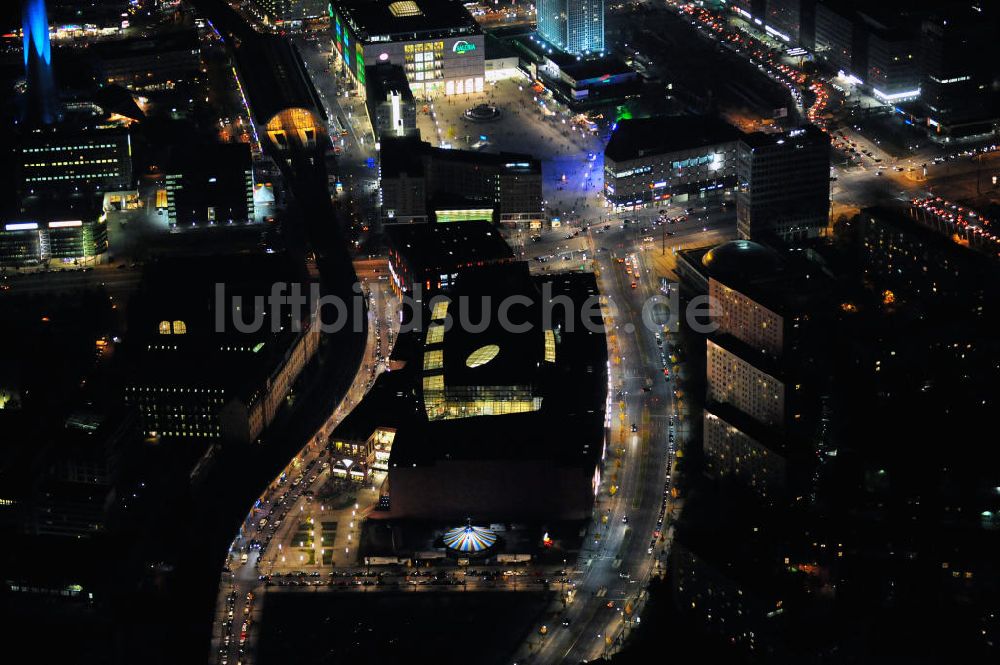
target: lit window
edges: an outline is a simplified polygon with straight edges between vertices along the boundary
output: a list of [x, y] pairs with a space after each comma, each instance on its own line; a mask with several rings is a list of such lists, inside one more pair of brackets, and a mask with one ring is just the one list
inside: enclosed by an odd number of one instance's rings
[[443, 365], [443, 351], [439, 350], [432, 351], [428, 351], [424, 353], [424, 359], [423, 370], [429, 370], [440, 369]]
[[173, 321], [173, 334], [180, 335], [186, 334], [186, 322], [179, 320]]
[[486, 364], [493, 360], [500, 352], [500, 346], [493, 344], [481, 347], [470, 354], [466, 360], [466, 365], [470, 368], [475, 368]]
[[432, 312], [432, 321], [438, 321], [445, 320], [450, 302], [447, 300], [442, 300], [435, 303]]
[[556, 358], [556, 344], [553, 330], [545, 330], [545, 362], [555, 362]]
[[163, 335], [167, 335], [171, 334], [171, 323], [168, 321], [161, 321], [158, 326], [159, 334]]
[[425, 376], [423, 379], [423, 392], [440, 391], [444, 390], [443, 375], [435, 375], [431, 376]]
[[443, 342], [445, 326], [443, 325], [432, 325], [428, 327], [426, 344], [430, 345]]

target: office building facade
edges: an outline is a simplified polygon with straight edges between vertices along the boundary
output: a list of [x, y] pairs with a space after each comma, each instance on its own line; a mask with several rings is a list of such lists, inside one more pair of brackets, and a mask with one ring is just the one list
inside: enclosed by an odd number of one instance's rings
[[603, 53], [605, 49], [604, 38], [604, 0], [539, 0], [537, 7], [537, 20], [538, 32], [541, 37], [561, 50], [574, 55], [581, 55]]
[[803, 0], [767, 0], [766, 31], [770, 34], [787, 43], [799, 43], [801, 39], [800, 35], [802, 19]]
[[770, 234], [785, 238], [817, 237], [828, 224], [830, 199], [830, 137], [815, 126], [808, 125], [782, 134], [766, 134], [758, 132], [744, 136], [739, 145], [738, 151], [737, 232], [741, 239], [757, 239]]
[[987, 16], [971, 11], [971, 7], [963, 7], [922, 22], [920, 38], [922, 48], [923, 78], [921, 84], [921, 99], [928, 112], [928, 118], [932, 128], [937, 129], [954, 121], [973, 118], [982, 113], [993, 87], [991, 66], [995, 61], [997, 51], [994, 22]]
[[745, 19], [755, 21], [758, 25], [762, 25], [766, 15], [767, 9], [767, 0], [733, 0], [731, 5], [734, 12]]
[[77, 194], [119, 192], [133, 189], [131, 138], [127, 131], [115, 129], [74, 131], [52, 130], [23, 136], [16, 149], [19, 193], [22, 199], [32, 197], [46, 198], [57, 196]]
[[898, 30], [871, 30], [867, 37], [868, 55], [867, 75], [865, 81], [871, 88], [874, 95], [880, 100], [890, 103], [918, 97], [921, 93], [920, 55], [918, 42], [915, 37], [904, 31]]
[[848, 74], [852, 73], [853, 61], [855, 49], [855, 27], [853, 13], [840, 7], [827, 2], [817, 4], [815, 14], [815, 47], [816, 55], [827, 61], [831, 66]]

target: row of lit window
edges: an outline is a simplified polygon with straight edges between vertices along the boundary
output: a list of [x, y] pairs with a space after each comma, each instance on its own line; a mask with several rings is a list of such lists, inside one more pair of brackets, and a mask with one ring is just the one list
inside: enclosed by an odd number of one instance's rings
[[218, 394], [223, 394], [225, 390], [221, 389], [187, 388], [164, 388], [131, 386], [126, 389], [135, 392], [188, 392]]
[[181, 335], [186, 334], [187, 330], [185, 321], [177, 320], [172, 322], [168, 321], [161, 321], [158, 326], [159, 335], [171, 335], [169, 334]]
[[84, 144], [86, 145], [72, 146], [52, 146], [41, 148], [26, 148], [22, 149], [22, 153], [31, 153], [55, 151], [63, 151], [89, 149], [113, 148], [118, 147], [114, 144]]
[[76, 166], [98, 164], [108, 164], [117, 163], [118, 159], [105, 159], [85, 160], [82, 159], [75, 161], [28, 163], [23, 166], [28, 167], [35, 167], [40, 168], [68, 166]]
[[194, 406], [190, 405], [162, 404], [158, 402], [153, 397], [144, 397], [139, 399], [139, 404], [142, 408], [142, 413], [147, 420], [158, 421], [161, 416], [165, 419], [184, 419], [189, 416], [193, 418], [204, 417], [214, 417], [217, 411], [208, 404], [222, 404], [223, 400], [216, 398], [207, 399]]
[[421, 72], [419, 71], [408, 75], [408, 77], [412, 77], [412, 80], [419, 82], [437, 80], [440, 78], [440, 71], [433, 71]]
[[[196, 422], [189, 424], [185, 422], [186, 416], [181, 415], [169, 418], [170, 421], [175, 421], [179, 420], [182, 421], [178, 424], [175, 422], [174, 426], [187, 430], [195, 430], [210, 429], [217, 430], [219, 429], [219, 425], [211, 423], [206, 423], [207, 427], [202, 427]], [[202, 417], [208, 418], [212, 418], [215, 416], [208, 414], [203, 414]], [[158, 424], [158, 418], [153, 420]], [[198, 416], [192, 416], [193, 419]]]
[[103, 177], [115, 177], [121, 174], [113, 171], [111, 172], [106, 172], [66, 175], [54, 176], [47, 176], [31, 177], [25, 178], [25, 182], [63, 181], [61, 180], [76, 180], [89, 179]]
[[161, 404], [155, 396], [147, 395], [142, 395], [137, 400], [140, 405], [144, 407], [143, 413], [147, 417], [155, 419], [158, 418], [161, 411], [170, 413], [163, 413], [164, 417], [175, 417], [179, 414], [190, 413], [193, 415], [206, 414], [211, 415], [215, 413], [213, 408], [208, 404], [222, 404], [224, 400], [217, 398], [213, 398], [203, 399], [195, 405], [189, 404]]
[[437, 41], [435, 42], [425, 42], [414, 44], [408, 44], [404, 45], [404, 53], [418, 53], [426, 51], [443, 51], [444, 45], [443, 41]]
[[405, 68], [407, 72], [413, 72], [415, 71], [420, 72], [425, 71], [429, 72], [442, 69], [442, 62], [433, 63], [429, 63], [407, 64]]
[[198, 437], [217, 438], [221, 437], [221, 433], [217, 432], [171, 432], [167, 431], [165, 432], [158, 432], [159, 435], [164, 436], [194, 437]]
[[[415, 62], [419, 63], [424, 62], [426, 63], [435, 62], [435, 54], [431, 51], [426, 53], [418, 53], [411, 56], [405, 56], [405, 62]], [[440, 57], [436, 60], [440, 63]]]

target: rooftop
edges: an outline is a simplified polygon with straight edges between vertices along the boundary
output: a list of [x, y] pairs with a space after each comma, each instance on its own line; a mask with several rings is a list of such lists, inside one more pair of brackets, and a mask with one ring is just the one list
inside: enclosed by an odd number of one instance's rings
[[511, 45], [507, 41], [500, 39], [491, 32], [484, 35], [484, 45], [486, 52], [486, 59], [510, 58], [519, 57], [518, 51]]
[[[282, 362], [289, 345], [299, 335], [293, 330], [290, 308], [283, 307], [279, 320], [272, 320], [267, 302], [274, 284], [302, 282], [307, 295], [308, 287], [299, 267], [286, 255], [241, 254], [237, 255], [162, 259], [148, 266], [139, 290], [129, 303], [129, 353], [133, 385], [194, 388], [212, 387], [230, 389], [238, 393], [254, 388]], [[246, 331], [238, 330], [233, 320], [235, 306]], [[303, 321], [310, 311], [304, 306], [300, 314]], [[260, 317], [261, 325], [253, 326], [256, 317]], [[220, 286], [225, 290], [221, 299], [218, 293]]]
[[513, 252], [497, 230], [489, 222], [472, 221], [441, 224], [410, 224], [387, 226], [385, 232], [389, 245], [407, 262], [413, 275], [418, 279], [425, 273], [454, 271], [461, 267], [478, 263], [513, 260]]
[[[562, 73], [577, 82], [588, 81], [604, 77], [620, 77], [635, 78], [639, 75], [620, 58], [609, 56], [598, 58], [578, 59], [571, 57], [558, 63]], [[552, 54], [548, 58], [555, 60]]]
[[[784, 315], [818, 310], [826, 306], [832, 287], [831, 276], [821, 261], [814, 260], [813, 256], [804, 252], [785, 250], [781, 253], [770, 247], [746, 240], [735, 240], [718, 245], [702, 255], [699, 266], [703, 271], [705, 279], [712, 279], [739, 292], [771, 310]], [[688, 254], [688, 262], [698, 256], [692, 252]]]
[[237, 44], [235, 51], [239, 70], [242, 74], [241, 80], [246, 87], [246, 96], [257, 121], [266, 125], [277, 113], [289, 108], [303, 108], [325, 119], [325, 111], [296, 47], [285, 37], [274, 35], [259, 35], [255, 33]]
[[96, 55], [102, 59], [113, 59], [133, 57], [141, 55], [161, 54], [166, 52], [183, 50], [192, 51], [200, 51], [200, 43], [195, 29], [149, 34], [138, 37], [125, 39], [98, 41], [91, 47]]
[[252, 166], [250, 145], [246, 143], [207, 143], [202, 141], [171, 145], [166, 169], [170, 174], [175, 172], [213, 175], [217, 172], [228, 172], [237, 171], [241, 174]]
[[396, 177], [403, 173], [415, 178], [424, 174], [425, 159], [465, 163], [471, 166], [489, 166], [501, 169], [505, 173], [541, 174], [541, 162], [529, 154], [502, 152], [497, 153], [482, 151], [448, 149], [435, 147], [415, 136], [385, 138], [381, 143], [380, 164], [383, 177]]
[[[337, 429], [331, 438], [365, 440], [378, 426], [397, 429], [389, 465], [429, 465], [440, 459], [484, 461], [496, 460], [542, 459], [591, 468], [601, 454], [607, 381], [607, 348], [600, 311], [596, 306], [597, 286], [593, 274], [577, 273], [530, 278], [523, 263], [462, 271], [459, 281], [463, 284], [447, 295], [454, 297], [491, 295], [495, 296], [524, 295], [532, 299], [532, 305], [515, 305], [510, 313], [513, 323], [532, 318], [531, 309], [565, 295], [573, 301], [573, 307], [552, 307], [550, 322], [536, 320], [532, 330], [522, 333], [502, 330], [502, 326], [492, 325], [480, 333], [459, 329], [457, 314], [439, 342], [423, 344], [426, 333], [405, 333], [420, 338], [420, 343], [410, 344], [404, 368], [381, 374], [371, 392]], [[541, 409], [527, 412], [428, 421], [420, 387], [424, 374], [424, 352], [440, 346], [446, 385], [495, 385], [530, 384], [531, 394], [541, 397]], [[541, 327], [548, 322], [553, 327], [554, 361], [546, 361], [546, 336]], [[476, 324], [475, 313], [467, 319]]]
[[605, 158], [617, 162], [640, 158], [649, 155], [655, 155], [737, 141], [743, 135], [738, 129], [713, 116], [661, 116], [639, 119], [628, 119], [620, 121], [605, 150]]
[[365, 68], [366, 92], [369, 101], [377, 103], [385, 101], [389, 93], [399, 94], [404, 102], [412, 103], [414, 99], [404, 71], [401, 66], [388, 63], [379, 63], [375, 65], [370, 65]]
[[781, 133], [773, 133], [755, 132], [743, 135], [743, 142], [753, 149], [788, 144], [788, 147], [800, 145], [823, 144], [829, 145], [829, 135], [814, 125], [809, 124]]
[[702, 257], [701, 263], [709, 272], [711, 276], [723, 281], [729, 286], [736, 288], [737, 284], [730, 284], [731, 281], [742, 282], [772, 276], [782, 270], [782, 261], [780, 255], [773, 249], [749, 240], [733, 240], [714, 247]]
[[332, 4], [334, 13], [349, 24], [357, 39], [366, 43], [382, 41], [400, 41], [435, 36], [451, 36], [481, 34], [480, 28], [463, 4], [452, 0], [336, 0]]
[[[528, 271], [526, 262], [463, 270], [460, 274], [456, 286], [447, 296], [453, 301], [448, 311], [454, 323], [444, 334], [442, 343], [444, 383], [447, 389], [458, 386], [534, 386], [538, 381], [538, 370], [544, 358], [545, 341], [542, 328], [541, 303], [538, 290]], [[512, 307], [505, 316], [502, 308], [513, 297], [532, 304]], [[529, 324], [530, 331], [514, 331], [523, 324]]]

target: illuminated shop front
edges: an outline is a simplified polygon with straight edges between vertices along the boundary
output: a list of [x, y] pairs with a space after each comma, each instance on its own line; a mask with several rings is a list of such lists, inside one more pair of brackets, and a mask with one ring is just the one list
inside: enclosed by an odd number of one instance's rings
[[736, 182], [738, 130], [715, 118], [691, 117], [628, 119], [619, 122], [605, 151], [604, 176], [605, 197], [614, 208], [620, 210], [672, 202], [679, 203], [723, 195], [732, 192]]

